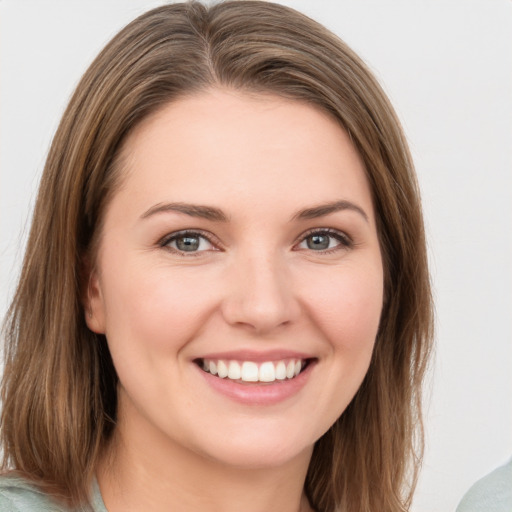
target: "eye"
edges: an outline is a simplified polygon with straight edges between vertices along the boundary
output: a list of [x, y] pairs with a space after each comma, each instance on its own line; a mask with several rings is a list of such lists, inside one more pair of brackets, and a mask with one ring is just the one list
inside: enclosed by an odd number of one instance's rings
[[304, 249], [319, 252], [329, 252], [339, 249], [351, 247], [352, 243], [349, 237], [343, 233], [336, 230], [328, 229], [323, 229], [321, 230], [317, 230], [307, 233], [296, 247], [299, 249]]
[[170, 249], [172, 251], [180, 253], [198, 253], [208, 251], [217, 250], [217, 249], [207, 236], [201, 233], [193, 231], [179, 231], [181, 232], [172, 233], [164, 238], [159, 243], [160, 246]]

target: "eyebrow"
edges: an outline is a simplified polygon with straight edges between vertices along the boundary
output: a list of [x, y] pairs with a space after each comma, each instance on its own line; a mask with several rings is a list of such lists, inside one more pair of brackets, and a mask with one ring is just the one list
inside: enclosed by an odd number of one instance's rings
[[300, 211], [292, 217], [292, 220], [305, 219], [313, 219], [331, 214], [339, 211], [348, 210], [354, 211], [361, 215], [367, 223], [369, 222], [369, 218], [366, 212], [359, 206], [349, 201], [343, 200], [327, 203], [305, 209]]
[[199, 205], [178, 202], [176, 203], [160, 203], [148, 209], [141, 217], [144, 219], [156, 214], [164, 212], [176, 212], [185, 214], [191, 216], [219, 222], [227, 222], [228, 218], [224, 212], [217, 208], [209, 206]]
[[[144, 219], [159, 213], [168, 212], [176, 212], [185, 214], [190, 216], [218, 222], [228, 222], [228, 216], [220, 209], [216, 207], [177, 202], [171, 203], [160, 203], [151, 207], [147, 211], [142, 214], [141, 218]], [[361, 215], [366, 222], [370, 222], [368, 216], [362, 208], [352, 202], [344, 200], [339, 200], [304, 209], [293, 215], [291, 220], [307, 220], [322, 217], [339, 211], [348, 210], [354, 211]]]

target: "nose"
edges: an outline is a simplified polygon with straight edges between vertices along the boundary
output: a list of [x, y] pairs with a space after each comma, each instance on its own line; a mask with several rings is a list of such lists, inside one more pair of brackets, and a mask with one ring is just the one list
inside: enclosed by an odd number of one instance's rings
[[241, 257], [231, 265], [228, 290], [222, 305], [222, 313], [226, 322], [231, 325], [244, 328], [260, 335], [270, 333], [279, 328], [295, 322], [300, 314], [300, 305], [293, 291], [293, 280], [285, 262], [279, 256], [264, 253]]

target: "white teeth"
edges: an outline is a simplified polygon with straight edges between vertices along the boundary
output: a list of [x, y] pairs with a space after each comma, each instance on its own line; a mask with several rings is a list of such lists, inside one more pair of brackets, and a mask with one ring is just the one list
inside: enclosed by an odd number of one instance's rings
[[259, 365], [255, 362], [249, 361], [241, 362], [234, 360], [202, 360], [202, 366], [203, 370], [213, 375], [217, 375], [221, 378], [228, 378], [231, 380], [241, 380], [245, 382], [272, 382], [279, 380], [291, 379], [300, 374], [304, 366], [303, 360], [291, 359], [292, 360], [270, 361], [264, 362]]
[[284, 362], [280, 361], [277, 365], [275, 371], [275, 378], [278, 380], [284, 380], [286, 377], [286, 366]]
[[257, 382], [259, 378], [259, 372], [257, 364], [253, 362], [244, 362], [242, 366], [242, 371], [241, 380], [248, 382]]
[[295, 363], [292, 359], [288, 364], [286, 368], [286, 377], [289, 379], [293, 378], [295, 374]]
[[266, 362], [261, 365], [261, 366], [259, 370], [259, 380], [263, 382], [273, 382], [275, 379], [275, 368], [273, 363], [271, 362]]
[[224, 378], [228, 376], [228, 369], [224, 361], [220, 360], [219, 360], [217, 364], [217, 371], [218, 375], [220, 378]]
[[239, 363], [236, 361], [231, 361], [229, 362], [228, 371], [228, 378], [232, 380], [237, 380], [241, 378], [241, 369]]

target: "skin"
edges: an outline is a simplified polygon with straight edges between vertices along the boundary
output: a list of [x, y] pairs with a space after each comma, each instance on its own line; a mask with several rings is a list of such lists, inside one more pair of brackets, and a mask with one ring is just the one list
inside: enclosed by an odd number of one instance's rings
[[[177, 510], [293, 512], [310, 509], [302, 489], [314, 443], [344, 411], [359, 387], [368, 368], [380, 319], [383, 295], [383, 270], [370, 189], [362, 162], [344, 130], [327, 115], [311, 106], [273, 96], [215, 89], [171, 103], [138, 126], [127, 139], [122, 150], [124, 181], [107, 207], [96, 263], [89, 280], [87, 323], [94, 332], [105, 333], [120, 380], [118, 424], [114, 440], [98, 470], [98, 479], [108, 511], [167, 510], [171, 504]], [[271, 350], [300, 351], [313, 359], [303, 388], [286, 399], [270, 405], [239, 403], [210, 387], [194, 360], [210, 353], [241, 350], [263, 353]], [[204, 205], [222, 210], [226, 220], [208, 219], [169, 209], [155, 211], [169, 203]], [[183, 253], [168, 236], [185, 229], [198, 231], [211, 239], [200, 239], [199, 251]], [[345, 200], [344, 208], [302, 216], [297, 212]], [[312, 228], [323, 233], [329, 249], [310, 248]]]

